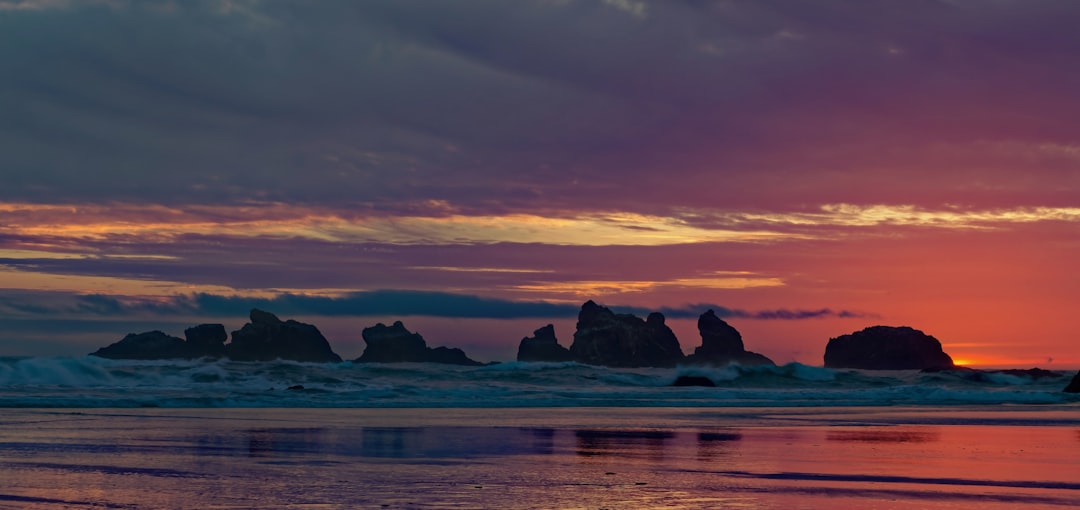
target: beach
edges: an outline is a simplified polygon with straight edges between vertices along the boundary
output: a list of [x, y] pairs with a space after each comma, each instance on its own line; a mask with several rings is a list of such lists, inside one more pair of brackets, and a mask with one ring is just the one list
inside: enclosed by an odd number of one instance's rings
[[622, 508], [1062, 508], [1080, 504], [1080, 409], [1071, 404], [1058, 406], [797, 408], [470, 408], [350, 409], [5, 409], [0, 422], [0, 508]]

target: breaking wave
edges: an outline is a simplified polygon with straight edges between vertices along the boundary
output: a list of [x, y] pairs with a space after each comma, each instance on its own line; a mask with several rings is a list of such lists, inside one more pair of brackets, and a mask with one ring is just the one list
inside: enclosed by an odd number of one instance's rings
[[[1035, 378], [1017, 374], [898, 371], [867, 371], [823, 368], [793, 363], [781, 366], [682, 366], [674, 368], [617, 369], [572, 363], [509, 362], [478, 367], [426, 364], [382, 364], [270, 362], [237, 362], [225, 360], [153, 361], [112, 360], [88, 356], [68, 358], [0, 358], [0, 407], [564, 407], [581, 406], [714, 407], [769, 406], [775, 407], [1048, 404], [1080, 402], [1080, 396], [1062, 393], [1070, 374]], [[717, 387], [672, 387], [679, 376], [708, 377]]]

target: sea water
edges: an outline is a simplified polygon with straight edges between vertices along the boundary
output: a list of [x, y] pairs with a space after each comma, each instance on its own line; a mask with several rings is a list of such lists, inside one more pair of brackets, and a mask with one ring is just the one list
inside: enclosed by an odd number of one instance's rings
[[[223, 360], [161, 361], [112, 360], [88, 356], [63, 358], [0, 358], [0, 408], [29, 407], [74, 408], [117, 407], [462, 407], [585, 407], [608, 406], [653, 407], [754, 407], [1054, 404], [1080, 402], [1080, 395], [1062, 393], [1072, 373], [1055, 371], [1051, 377], [973, 372], [866, 371], [815, 367], [794, 363], [781, 366], [745, 366], [618, 369], [572, 363], [534, 363], [512, 362], [473, 367], [432, 364], [393, 364], [265, 362], [238, 362]], [[677, 377], [686, 375], [707, 377], [717, 387], [672, 387]]]
[[[569, 363], [505, 363], [474, 367], [424, 364], [386, 364], [195, 361], [127, 361], [75, 356], [71, 358], [0, 358], [0, 508], [291, 508], [320, 509], [357, 508], [790, 509], [1067, 508], [1080, 506], [1080, 396], [1062, 392], [1072, 373], [1038, 374], [837, 370], [794, 364], [775, 367], [696, 367], [617, 369]], [[716, 387], [672, 387], [682, 374], [709, 378]]]

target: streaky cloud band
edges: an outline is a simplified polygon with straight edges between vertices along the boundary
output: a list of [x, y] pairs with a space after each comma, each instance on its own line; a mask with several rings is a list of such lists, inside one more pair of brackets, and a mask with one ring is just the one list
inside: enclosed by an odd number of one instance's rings
[[[22, 315], [62, 314], [110, 317], [143, 314], [171, 315], [176, 314], [217, 317], [246, 315], [251, 308], [262, 308], [289, 315], [354, 317], [377, 316], [423, 316], [453, 318], [501, 319], [554, 318], [577, 316], [579, 305], [570, 303], [539, 301], [519, 301], [457, 293], [399, 290], [377, 290], [350, 293], [339, 296], [318, 296], [284, 293], [268, 298], [199, 293], [161, 298], [145, 299], [98, 294], [83, 295], [52, 292], [0, 296], [0, 309]], [[612, 310], [643, 316], [656, 310], [673, 319], [695, 318], [710, 308], [720, 317], [759, 320], [799, 320], [829, 318], [874, 318], [878, 315], [864, 312], [824, 308], [806, 309], [745, 310], [708, 303], [698, 303], [655, 309], [633, 306], [611, 305]]]

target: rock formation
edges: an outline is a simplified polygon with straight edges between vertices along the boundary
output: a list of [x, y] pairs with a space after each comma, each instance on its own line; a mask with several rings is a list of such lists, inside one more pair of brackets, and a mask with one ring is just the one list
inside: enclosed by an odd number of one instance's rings
[[363, 330], [362, 336], [366, 344], [365, 350], [355, 362], [368, 363], [428, 362], [463, 365], [480, 365], [481, 363], [468, 358], [461, 349], [441, 347], [435, 348], [429, 348], [420, 334], [408, 331], [400, 321], [396, 321], [389, 327], [381, 323]]
[[225, 329], [222, 324], [201, 324], [184, 330], [187, 346], [194, 351], [200, 353], [198, 357], [224, 357], [226, 349], [225, 344], [228, 337]]
[[91, 353], [92, 356], [115, 359], [131, 359], [144, 360], [188, 358], [185, 340], [168, 335], [160, 331], [152, 331], [135, 334], [129, 334], [119, 341]]
[[291, 320], [283, 322], [271, 313], [253, 308], [250, 313], [250, 323], [244, 325], [240, 330], [232, 332], [232, 340], [225, 348], [226, 355], [231, 359], [239, 361], [265, 361], [279, 359], [307, 362], [340, 362], [342, 358], [333, 352], [328, 342], [315, 326]]
[[702, 345], [695, 349], [694, 354], [687, 357], [687, 363], [725, 365], [731, 363], [737, 363], [744, 366], [765, 365], [776, 365], [773, 361], [763, 355], [745, 350], [741, 335], [736, 329], [715, 315], [714, 311], [710, 309], [698, 318], [698, 329], [702, 339]]
[[824, 358], [825, 366], [829, 368], [849, 368], [879, 370], [923, 369], [946, 369], [954, 366], [951, 356], [943, 352], [940, 342], [934, 337], [909, 327], [873, 326], [857, 332], [830, 339], [826, 347]]
[[1080, 393], [1080, 372], [1078, 372], [1073, 378], [1069, 384], [1064, 390], [1064, 392], [1071, 393]]
[[533, 362], [558, 362], [571, 361], [572, 357], [569, 350], [559, 344], [555, 336], [553, 324], [549, 324], [534, 331], [533, 337], [525, 337], [520, 342], [516, 361]]
[[645, 321], [631, 314], [616, 314], [607, 308], [590, 301], [582, 305], [578, 318], [577, 326], [570, 352], [574, 360], [587, 364], [617, 367], [672, 367], [684, 358], [675, 334], [665, 324], [664, 315], [652, 312]]
[[154, 331], [135, 334], [129, 334], [119, 341], [95, 351], [90, 355], [114, 359], [160, 360], [165, 359], [192, 359], [205, 357], [218, 358], [223, 356], [225, 335], [223, 326], [219, 324], [204, 324], [185, 330], [186, 341], [159, 331]]
[[710, 379], [703, 376], [695, 376], [681, 375], [683, 376], [678, 376], [672, 384], [672, 386], [678, 387], [689, 386], [714, 387], [717, 385]]

